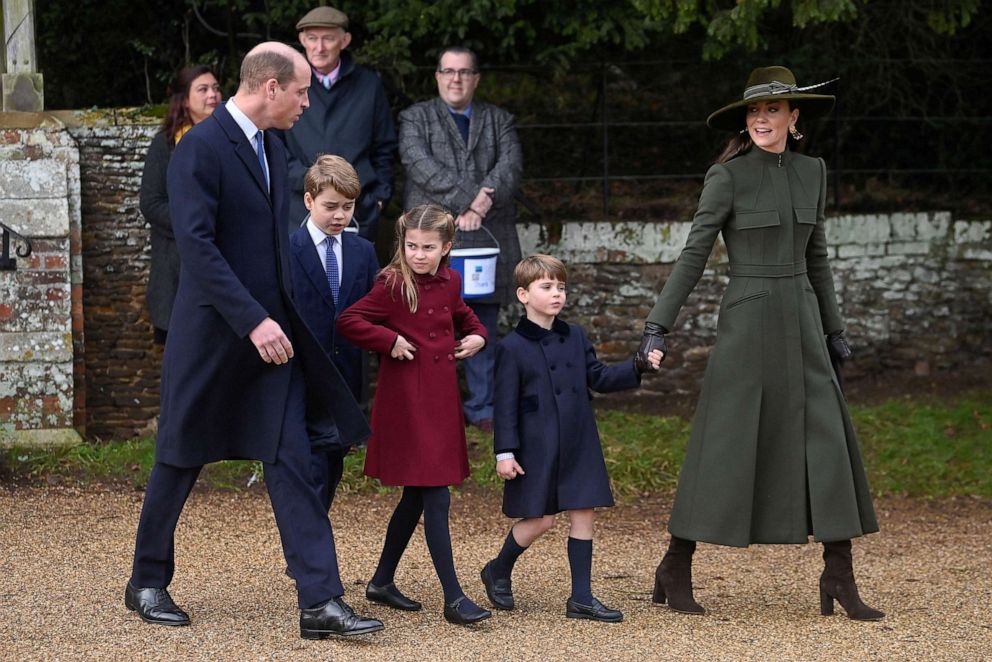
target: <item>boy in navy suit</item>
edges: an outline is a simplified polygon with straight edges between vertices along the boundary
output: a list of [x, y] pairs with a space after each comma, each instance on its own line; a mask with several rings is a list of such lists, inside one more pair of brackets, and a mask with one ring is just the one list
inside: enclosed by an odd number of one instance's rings
[[517, 296], [527, 313], [496, 348], [494, 442], [498, 475], [505, 480], [503, 513], [512, 518], [521, 518], [511, 529], [498, 556], [483, 567], [481, 574], [488, 598], [497, 609], [514, 609], [510, 577], [515, 560], [539, 537], [554, 526], [556, 513], [567, 511], [570, 523], [567, 551], [571, 573], [572, 592], [566, 603], [566, 617], [609, 622], [621, 622], [623, 614], [602, 604], [591, 592], [592, 537], [595, 508], [614, 504], [588, 389], [608, 393], [638, 387], [642, 373], [650, 366], [657, 370], [663, 355], [660, 350], [611, 367], [600, 362], [581, 327], [565, 323], [557, 317], [565, 303], [566, 271], [562, 262], [552, 256], [536, 254], [523, 259], [513, 270]]
[[[358, 402], [362, 402], [363, 382], [361, 350], [335, 334], [335, 322], [339, 313], [371, 290], [379, 266], [373, 244], [356, 233], [345, 231], [351, 222], [361, 187], [357, 173], [350, 163], [339, 156], [323, 155], [306, 172], [304, 180], [304, 202], [309, 214], [303, 225], [291, 236], [291, 270], [295, 302], [300, 314], [342, 375]], [[314, 476], [322, 499], [329, 510], [338, 483], [342, 474], [345, 449], [333, 444], [314, 443], [312, 450]]]

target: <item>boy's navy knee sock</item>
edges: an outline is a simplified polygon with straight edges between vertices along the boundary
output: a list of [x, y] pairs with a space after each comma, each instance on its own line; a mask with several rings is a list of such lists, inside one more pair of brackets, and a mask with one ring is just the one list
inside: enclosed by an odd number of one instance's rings
[[590, 605], [592, 601], [591, 584], [592, 540], [583, 540], [569, 537], [567, 541], [567, 550], [571, 573], [572, 591], [571, 596], [572, 600], [584, 605]]
[[450, 494], [447, 487], [421, 487], [423, 501], [426, 542], [437, 574], [442, 585], [445, 603], [450, 603], [465, 595], [458, 581], [454, 566], [448, 521], [450, 501]]
[[514, 565], [521, 554], [526, 551], [527, 547], [520, 546], [514, 538], [512, 526], [497, 557], [493, 560], [491, 568], [494, 575], [498, 578], [510, 578]]
[[375, 573], [370, 581], [373, 585], [381, 587], [393, 582], [396, 569], [420, 518], [423, 509], [422, 500], [419, 488], [404, 488], [402, 496], [393, 513], [388, 524], [383, 549]]

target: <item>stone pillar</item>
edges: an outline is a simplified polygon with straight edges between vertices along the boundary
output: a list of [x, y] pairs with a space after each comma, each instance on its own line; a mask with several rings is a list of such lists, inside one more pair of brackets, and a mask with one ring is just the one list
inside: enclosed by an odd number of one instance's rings
[[47, 446], [79, 443], [83, 409], [82, 283], [79, 155], [74, 139], [58, 120], [49, 115], [25, 113], [0, 113], [0, 216], [4, 223], [32, 241], [33, 254], [17, 260], [15, 271], [0, 271], [0, 446]]
[[2, 85], [2, 111], [41, 112], [44, 108], [43, 83], [42, 75], [37, 70], [34, 29], [34, 9], [32, 0], [0, 0], [3, 5], [4, 64], [0, 78]]

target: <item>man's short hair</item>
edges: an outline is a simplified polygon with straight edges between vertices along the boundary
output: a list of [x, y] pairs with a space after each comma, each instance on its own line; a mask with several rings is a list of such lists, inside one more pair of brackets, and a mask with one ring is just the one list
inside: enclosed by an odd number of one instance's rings
[[441, 61], [444, 55], [449, 53], [456, 54], [465, 54], [471, 56], [472, 66], [473, 69], [478, 70], [477, 55], [470, 49], [463, 46], [450, 46], [442, 50], [438, 57], [437, 64], [437, 70], [441, 70]]
[[326, 154], [318, 157], [314, 164], [307, 171], [304, 178], [304, 190], [314, 198], [327, 188], [332, 188], [347, 199], [354, 200], [359, 197], [361, 190], [359, 177], [353, 166], [345, 159], [339, 156]]
[[514, 270], [514, 280], [516, 287], [525, 289], [532, 283], [542, 278], [548, 278], [564, 283], [568, 282], [566, 268], [562, 261], [552, 256], [544, 254], [533, 254], [519, 261]]
[[240, 83], [249, 93], [257, 90], [269, 79], [276, 79], [281, 88], [285, 88], [295, 77], [295, 63], [291, 58], [271, 50], [261, 50], [253, 54], [249, 53], [243, 60], [240, 71]]

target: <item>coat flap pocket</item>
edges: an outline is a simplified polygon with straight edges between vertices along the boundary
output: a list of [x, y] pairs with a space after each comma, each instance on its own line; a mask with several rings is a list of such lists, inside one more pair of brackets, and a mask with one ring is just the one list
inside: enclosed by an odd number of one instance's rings
[[795, 208], [796, 222], [804, 224], [816, 224], [817, 218], [817, 208]]
[[780, 218], [777, 210], [771, 210], [767, 211], [736, 212], [735, 223], [737, 229], [749, 229], [780, 226]]
[[520, 413], [530, 413], [538, 411], [538, 404], [539, 406], [538, 396], [534, 395], [527, 396], [521, 396], [519, 408]]

